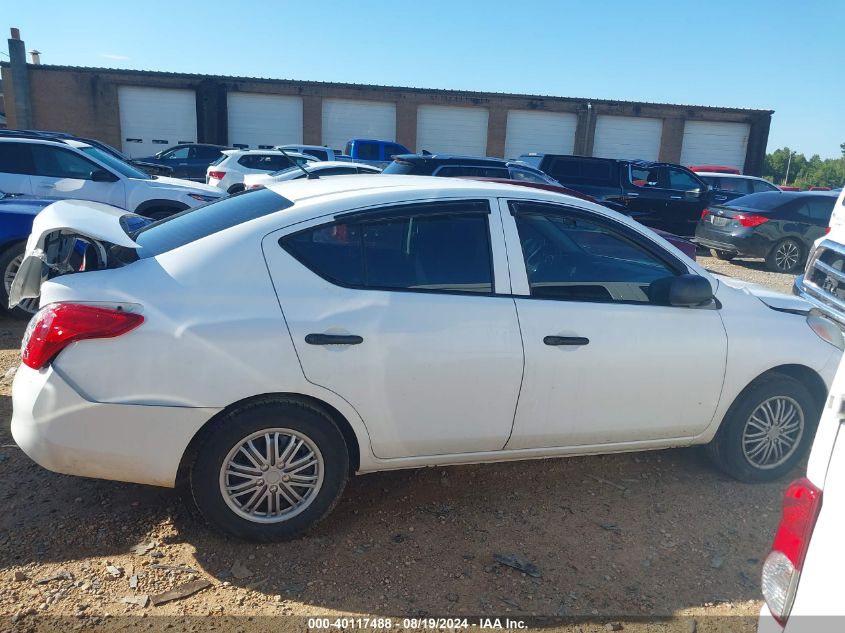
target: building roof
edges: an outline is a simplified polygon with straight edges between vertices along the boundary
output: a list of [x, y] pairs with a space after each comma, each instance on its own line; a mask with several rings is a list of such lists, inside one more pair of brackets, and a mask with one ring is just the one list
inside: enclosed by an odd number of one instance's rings
[[[48, 71], [70, 71], [100, 73], [115, 73], [144, 76], [171, 77], [199, 81], [206, 79], [213, 79], [234, 82], [240, 81], [295, 84], [301, 86], [346, 88], [358, 90], [363, 88], [425, 93], [436, 93], [467, 97], [471, 100], [493, 97], [535, 100], [548, 100], [603, 104], [622, 104], [656, 106], [685, 107], [725, 112], [755, 112], [763, 114], [773, 114], [775, 110], [765, 109], [712, 106], [688, 104], [680, 104], [583, 97], [571, 97], [523, 94], [489, 91], [477, 91], [410, 87], [370, 84], [362, 84], [256, 77], [215, 75], [192, 73], [95, 67], [37, 64], [27, 64], [29, 70]], [[0, 67], [9, 67], [9, 62], [0, 62]]]

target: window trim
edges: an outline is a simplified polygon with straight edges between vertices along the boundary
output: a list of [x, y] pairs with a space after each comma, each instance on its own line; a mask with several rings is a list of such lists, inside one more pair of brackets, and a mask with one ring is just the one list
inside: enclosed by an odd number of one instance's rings
[[[509, 178], [510, 172], [508, 166], [500, 166], [495, 164], [487, 165], [473, 165], [457, 163], [445, 163], [436, 167], [431, 174], [433, 176], [439, 176], [439, 172], [445, 169], [463, 168], [468, 169], [499, 169], [505, 173], [501, 176], [492, 176], [495, 177], [502, 177]], [[455, 177], [460, 178], [469, 177], [473, 178], [482, 176], [445, 176], [448, 177]]]
[[[492, 239], [491, 207], [492, 199], [443, 199], [393, 204], [368, 209], [348, 211], [332, 215], [328, 221], [311, 225], [306, 228], [284, 234], [276, 240], [279, 247], [299, 264], [315, 275], [333, 285], [347, 289], [365, 291], [398, 292], [456, 295], [470, 297], [511, 297], [511, 294], [496, 293], [495, 263]], [[484, 220], [490, 275], [491, 292], [418, 288], [405, 288], [374, 286], [349, 284], [328, 276], [302, 261], [284, 245], [285, 240], [291, 237], [341, 223], [364, 225], [370, 223], [421, 217], [461, 216], [462, 215], [480, 216]], [[486, 210], [448, 210], [437, 212], [426, 211], [425, 207], [464, 206], [468, 203], [486, 206]], [[364, 251], [362, 243], [361, 253], [362, 261], [362, 270], [365, 274]], [[424, 210], [415, 212], [419, 207]]]
[[[616, 233], [654, 257], [673, 271], [676, 276], [683, 274], [699, 274], [687, 267], [684, 263], [637, 231], [623, 224], [589, 211], [548, 201], [507, 198], [505, 200], [514, 225], [514, 232], [519, 240], [519, 234], [515, 219], [520, 213], [535, 214], [537, 212], [526, 212], [515, 209], [515, 203], [542, 205], [558, 215], [578, 218], [609, 228], [611, 232]], [[628, 305], [679, 308], [685, 308], [685, 306], [676, 306], [629, 300], [616, 300], [608, 301], [602, 300], [555, 298], [530, 295], [530, 283], [525, 258], [520, 240], [515, 246], [521, 265], [521, 274], [525, 275], [528, 294], [511, 294], [514, 298], [567, 303], [584, 303], [608, 305]], [[693, 309], [721, 309], [721, 304], [714, 296], [714, 301], [706, 306], [697, 307]]]

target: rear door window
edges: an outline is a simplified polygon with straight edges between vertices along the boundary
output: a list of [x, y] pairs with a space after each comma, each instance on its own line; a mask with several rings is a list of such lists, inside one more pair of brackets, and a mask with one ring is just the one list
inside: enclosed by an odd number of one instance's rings
[[433, 175], [440, 177], [476, 177], [499, 178], [509, 178], [510, 174], [507, 168], [503, 167], [499, 167], [448, 165], [437, 168]]
[[745, 195], [746, 194], [753, 193], [754, 191], [749, 180], [744, 178], [738, 178], [722, 177], [720, 180], [720, 190], [738, 193]]
[[752, 180], [751, 183], [753, 192], [755, 193], [760, 192], [775, 191], [779, 190], [775, 186], [763, 180]]
[[631, 166], [630, 171], [630, 179], [632, 184], [637, 187], [650, 188], [657, 188], [660, 186], [659, 177], [659, 172], [658, 168], [639, 167]]
[[317, 227], [283, 237], [279, 244], [301, 263], [326, 280], [339, 285], [370, 289], [432, 291], [470, 293], [491, 293], [494, 289], [488, 225], [489, 207], [485, 201], [461, 201], [406, 206], [383, 210], [387, 217], [351, 219]]
[[615, 165], [610, 161], [585, 158], [562, 157], [552, 159], [548, 168], [543, 167], [543, 170], [561, 183], [570, 182], [582, 182], [590, 184], [612, 183]]
[[46, 177], [74, 179], [90, 179], [92, 171], [100, 169], [98, 165], [68, 150], [53, 146], [33, 144], [31, 148], [35, 175]]
[[29, 174], [33, 174], [33, 168], [31, 154], [29, 149], [31, 144], [8, 142], [4, 142], [0, 144], [0, 173]]
[[328, 154], [325, 150], [321, 150], [308, 148], [303, 150], [302, 149], [303, 153], [310, 155], [322, 161], [328, 161]]

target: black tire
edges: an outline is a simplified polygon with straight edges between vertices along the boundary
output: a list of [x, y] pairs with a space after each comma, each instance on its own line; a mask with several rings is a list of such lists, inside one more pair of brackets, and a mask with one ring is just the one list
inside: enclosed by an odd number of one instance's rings
[[[337, 503], [349, 477], [349, 460], [347, 448], [342, 434], [332, 419], [319, 409], [294, 399], [266, 398], [250, 402], [222, 416], [198, 449], [190, 473], [190, 486], [195, 503], [206, 521], [219, 530], [242, 539], [259, 542], [271, 542], [289, 540], [300, 535], [325, 517]], [[306, 438], [319, 450], [314, 454], [322, 457], [322, 479], [313, 493], [303, 493], [303, 499], [310, 499], [303, 509], [296, 514], [295, 506], [289, 503], [292, 516], [272, 522], [261, 522], [245, 517], [242, 512], [249, 502], [227, 500], [222, 490], [221, 472], [229, 454], [250, 435], [270, 429], [288, 430]], [[262, 490], [283, 489], [280, 481], [272, 489], [265, 479], [273, 473], [244, 476], [244, 478], [261, 476]], [[256, 508], [264, 508], [265, 515], [271, 509], [269, 500], [256, 503]], [[254, 439], [260, 452], [266, 446], [262, 435]], [[274, 495], [277, 510], [285, 502]], [[229, 485], [238, 487], [238, 480], [227, 479]], [[240, 513], [231, 507], [230, 502], [240, 506]], [[316, 467], [310, 472], [316, 477], [320, 467]], [[279, 466], [268, 468], [275, 473]], [[299, 454], [296, 450], [290, 459]]]
[[144, 211], [141, 215], [149, 218], [155, 221], [158, 221], [169, 217], [179, 212], [179, 210], [167, 208], [156, 207]]
[[0, 254], [0, 272], [3, 282], [0, 286], [0, 306], [12, 317], [23, 320], [29, 320], [38, 311], [38, 299], [23, 300], [16, 308], [9, 309], [9, 289], [12, 273], [16, 271], [20, 264], [25, 251], [25, 242], [20, 242], [8, 248]]
[[242, 183], [238, 183], [228, 187], [230, 188], [226, 191], [230, 195], [241, 192], [245, 190], [245, 185]]
[[791, 273], [800, 268], [804, 262], [805, 249], [803, 244], [797, 240], [792, 238], [786, 238], [777, 243], [770, 251], [765, 260], [767, 269], [774, 272], [787, 273]]
[[718, 250], [714, 249], [709, 250], [714, 258], [724, 261], [729, 261], [733, 260], [736, 256], [736, 254], [731, 252]]
[[[728, 475], [745, 482], [763, 482], [776, 480], [790, 472], [807, 453], [812, 443], [820, 416], [820, 407], [804, 384], [792, 377], [778, 373], [771, 373], [759, 379], [747, 387], [737, 398], [728, 411], [715, 437], [706, 449], [713, 462]], [[752, 415], [761, 404], [774, 397], [788, 398], [799, 407], [803, 416], [803, 427], [793, 452], [785, 454], [786, 459], [779, 464], [764, 468], [751, 462], [743, 448], [743, 435], [747, 428], [753, 430], [758, 427], [749, 424]]]

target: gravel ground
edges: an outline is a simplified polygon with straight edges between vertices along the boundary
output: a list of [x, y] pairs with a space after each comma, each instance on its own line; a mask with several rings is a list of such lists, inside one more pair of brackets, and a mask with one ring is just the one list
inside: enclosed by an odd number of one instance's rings
[[[699, 449], [380, 473], [353, 479], [335, 511], [308, 536], [287, 544], [255, 545], [229, 540], [206, 529], [178, 491], [57, 475], [35, 465], [14, 445], [10, 433], [10, 376], [0, 383], [0, 630], [110, 629], [119, 630], [306, 630], [308, 615], [391, 617], [395, 629], [408, 617], [468, 617], [473, 625], [479, 616], [525, 618], [533, 627], [577, 631], [644, 631], [754, 631], [760, 603], [759, 573], [777, 521], [784, 482], [754, 486], [727, 479], [712, 469]], [[727, 263], [700, 257], [706, 268], [788, 291], [792, 277], [764, 272], [756, 262]], [[23, 324], [0, 319], [0, 373], [16, 365]], [[197, 593], [157, 605], [150, 599], [187, 584]], [[534, 566], [529, 574], [501, 563], [505, 556]], [[347, 629], [362, 627], [361, 621], [346, 624]]]

